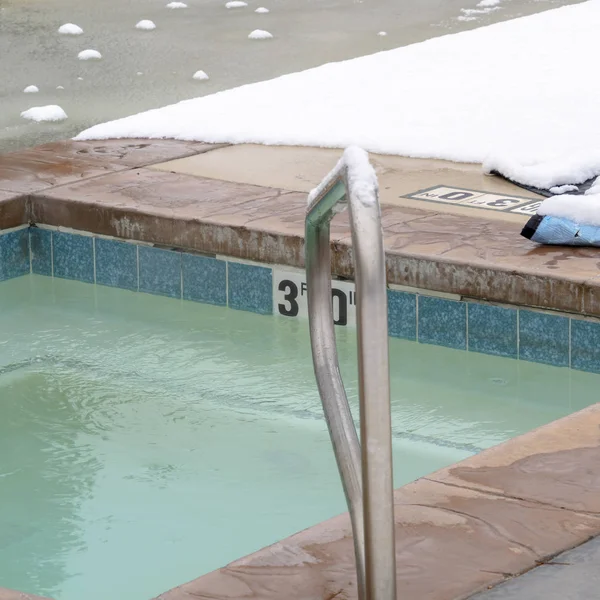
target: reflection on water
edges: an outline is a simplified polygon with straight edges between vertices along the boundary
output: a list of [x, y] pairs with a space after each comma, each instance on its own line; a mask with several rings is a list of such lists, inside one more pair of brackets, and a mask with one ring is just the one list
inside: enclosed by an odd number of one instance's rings
[[[315, 384], [306, 323], [83, 284], [34, 276], [0, 283], [0, 585], [66, 600], [120, 598], [143, 600], [346, 509]], [[390, 340], [395, 485], [402, 484], [498, 442], [569, 413], [595, 401], [599, 376], [396, 340]], [[354, 412], [358, 409], [355, 331], [340, 329], [338, 333], [341, 366]]]
[[[335, 61], [393, 48], [437, 36], [528, 14], [580, 0], [502, 0], [499, 9], [485, 14], [460, 12], [475, 9], [478, 0], [263, 0], [249, 0], [248, 8], [228, 10], [224, 7], [225, 0], [188, 0], [189, 9], [171, 10], [164, 8], [168, 0], [110, 0], [73, 2], [69, 0], [0, 0], [0, 152], [72, 136], [88, 126], [155, 107]], [[26, 122], [18, 115], [29, 107], [57, 103], [70, 115], [68, 120], [58, 124]], [[70, 22], [79, 25], [85, 30], [82, 36], [62, 36], [57, 34], [58, 26]], [[267, 29], [276, 38], [267, 42], [252, 42], [246, 38], [253, 29]], [[99, 50], [104, 58], [100, 61], [78, 61], [77, 52], [89, 48]], [[138, 31], [134, 26], [140, 19], [151, 19], [158, 27], [152, 31]], [[198, 70], [205, 70], [210, 76], [209, 81], [194, 81], [191, 76]], [[38, 94], [23, 94], [23, 88], [34, 84], [41, 89]], [[267, 14], [256, 14], [253, 9], [266, 4], [271, 11]], [[387, 32], [385, 38], [376, 34], [383, 30]]]

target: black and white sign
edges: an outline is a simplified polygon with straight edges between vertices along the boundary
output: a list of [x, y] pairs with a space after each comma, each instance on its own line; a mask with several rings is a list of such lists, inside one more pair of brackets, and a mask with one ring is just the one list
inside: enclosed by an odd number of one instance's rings
[[436, 186], [431, 188], [407, 195], [406, 198], [424, 200], [434, 202], [477, 208], [528, 215], [535, 215], [542, 201], [518, 196], [508, 196], [445, 186]]
[[[275, 314], [287, 317], [292, 317], [308, 318], [307, 295], [307, 286], [305, 273], [273, 269], [273, 304]], [[356, 326], [356, 303], [355, 286], [353, 282], [340, 281], [332, 280], [332, 296], [334, 323], [341, 326]]]

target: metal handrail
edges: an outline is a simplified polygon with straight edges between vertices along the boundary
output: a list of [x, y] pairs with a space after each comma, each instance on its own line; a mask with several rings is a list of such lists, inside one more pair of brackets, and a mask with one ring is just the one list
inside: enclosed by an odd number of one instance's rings
[[[306, 219], [305, 254], [309, 323], [314, 369], [328, 427], [350, 514], [354, 538], [359, 598], [363, 600], [396, 600], [395, 552], [388, 341], [386, 274], [377, 180], [365, 151], [354, 147], [347, 149], [335, 168], [310, 195]], [[356, 295], [361, 444], [357, 434], [339, 369], [334, 327], [331, 285], [330, 222], [336, 212], [349, 206], [355, 274]]]

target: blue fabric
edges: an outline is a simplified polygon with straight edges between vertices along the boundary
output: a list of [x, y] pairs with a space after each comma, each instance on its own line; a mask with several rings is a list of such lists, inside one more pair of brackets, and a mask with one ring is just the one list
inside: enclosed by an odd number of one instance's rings
[[581, 225], [568, 219], [549, 216], [545, 216], [540, 223], [531, 239], [533, 241], [541, 244], [560, 245], [587, 246], [596, 246], [600, 247], [600, 227], [588, 225]]

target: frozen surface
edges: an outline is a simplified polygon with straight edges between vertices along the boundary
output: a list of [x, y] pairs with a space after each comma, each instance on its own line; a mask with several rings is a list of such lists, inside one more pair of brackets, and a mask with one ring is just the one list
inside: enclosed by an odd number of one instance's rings
[[258, 30], [253, 30], [248, 36], [249, 39], [256, 40], [264, 40], [273, 38], [273, 36], [270, 32], [263, 30], [256, 29]]
[[68, 118], [64, 110], [59, 105], [47, 105], [45, 106], [33, 107], [20, 113], [22, 118], [38, 122], [57, 121], [61, 121]]
[[58, 32], [59, 34], [68, 35], [79, 35], [83, 34], [83, 29], [77, 25], [72, 23], [67, 23], [59, 27]]
[[78, 57], [79, 60], [99, 60], [103, 57], [99, 51], [92, 49], [87, 49], [79, 52]]
[[[317, 68], [183, 102], [84, 130], [78, 139], [102, 139], [114, 137], [174, 138], [215, 142], [344, 147], [354, 144], [372, 152], [480, 163], [489, 157], [487, 164], [540, 187], [577, 183], [597, 174], [600, 163], [598, 104], [600, 100], [600, 78], [589, 76], [590, 60], [600, 52], [597, 24], [600, 20], [600, 0], [592, 1], [559, 9], [344, 62], [327, 64]], [[555, 85], [558, 79], [586, 82], [585, 94], [576, 85]]]
[[152, 30], [156, 28], [156, 26], [154, 22], [150, 20], [140, 20], [135, 26], [136, 29], [145, 30]]

